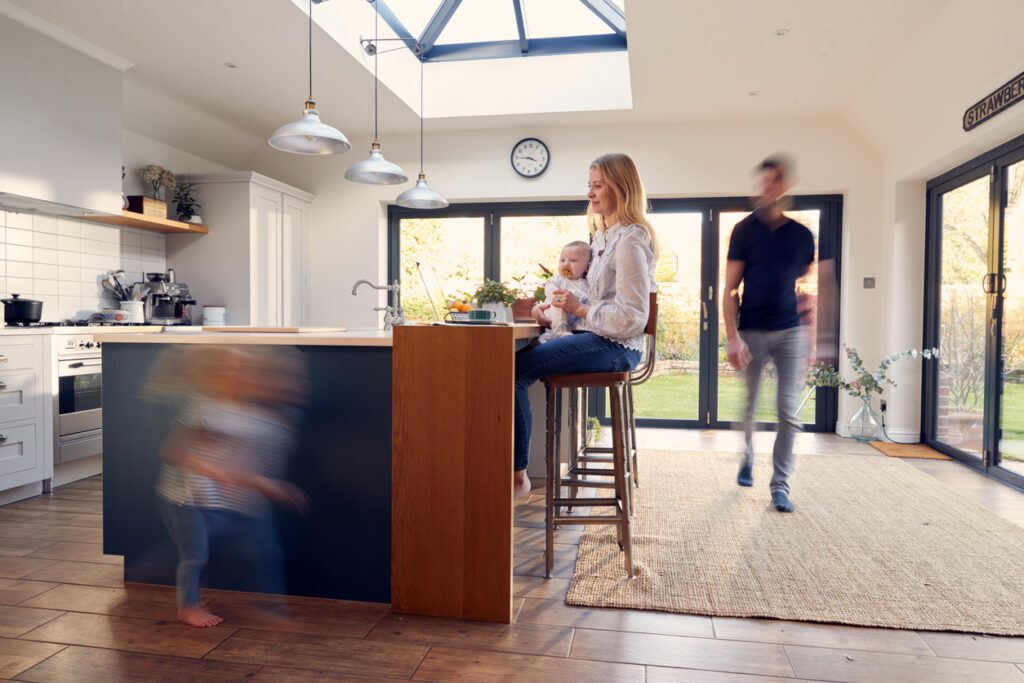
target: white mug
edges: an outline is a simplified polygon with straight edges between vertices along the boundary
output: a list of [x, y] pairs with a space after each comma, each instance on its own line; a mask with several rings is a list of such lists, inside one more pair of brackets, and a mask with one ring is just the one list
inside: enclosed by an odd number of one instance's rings
[[126, 313], [124, 322], [135, 323], [141, 323], [145, 322], [144, 315], [144, 302], [140, 301], [120, 301], [120, 309]]
[[202, 321], [203, 325], [224, 325], [226, 321], [226, 309], [224, 306], [216, 305], [203, 306], [203, 316]]

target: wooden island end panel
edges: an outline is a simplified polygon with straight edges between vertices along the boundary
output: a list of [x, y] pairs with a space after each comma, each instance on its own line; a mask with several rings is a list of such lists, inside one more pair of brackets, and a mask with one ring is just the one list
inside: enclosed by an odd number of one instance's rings
[[512, 521], [513, 423], [515, 344], [513, 329], [506, 327], [409, 327], [395, 327], [393, 352], [392, 605], [394, 612], [506, 623], [512, 618]]

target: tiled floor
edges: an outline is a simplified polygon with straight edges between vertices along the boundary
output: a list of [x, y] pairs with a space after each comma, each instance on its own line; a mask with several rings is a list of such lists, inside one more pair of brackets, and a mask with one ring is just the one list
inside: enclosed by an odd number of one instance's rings
[[[581, 532], [574, 529], [558, 530], [555, 578], [542, 579], [543, 509], [539, 500], [517, 509], [515, 601], [516, 623], [509, 627], [390, 615], [386, 606], [307, 599], [286, 599], [208, 591], [212, 607], [227, 618], [222, 626], [202, 631], [175, 623], [172, 590], [161, 587], [122, 585], [119, 559], [101, 554], [101, 481], [86, 480], [0, 510], [0, 678], [38, 682], [203, 681], [313, 682], [410, 679], [429, 681], [621, 681], [725, 683], [766, 683], [792, 679], [873, 683], [969, 681], [1024, 681], [1024, 638], [1001, 638], [773, 621], [566, 607], [563, 601]], [[953, 462], [907, 461], [970, 498], [1024, 527], [1024, 495]], [[644, 430], [640, 443], [650, 448], [734, 451], [738, 437], [736, 433], [657, 430]], [[872, 448], [832, 436], [805, 434], [798, 439], [797, 452], [880, 456]], [[761, 453], [770, 449], [771, 435], [759, 435]], [[1006, 567], [1008, 574], [1020, 575], [1021, 567]]]

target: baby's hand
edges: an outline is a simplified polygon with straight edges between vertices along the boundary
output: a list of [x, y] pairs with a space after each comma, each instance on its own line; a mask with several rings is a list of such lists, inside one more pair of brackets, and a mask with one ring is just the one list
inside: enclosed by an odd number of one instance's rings
[[533, 317], [538, 324], [544, 327], [550, 327], [552, 323], [551, 321], [544, 312], [546, 309], [550, 308], [550, 304], [546, 303], [537, 303], [531, 311]]

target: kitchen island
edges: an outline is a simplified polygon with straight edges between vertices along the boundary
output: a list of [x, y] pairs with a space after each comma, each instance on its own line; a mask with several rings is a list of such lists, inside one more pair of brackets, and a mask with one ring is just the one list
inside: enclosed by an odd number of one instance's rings
[[[287, 594], [392, 603], [394, 611], [508, 622], [511, 618], [512, 525], [511, 487], [514, 351], [540, 332], [534, 324], [509, 326], [402, 326], [393, 334], [374, 331], [301, 333], [199, 332], [100, 336], [104, 357], [104, 553], [124, 555], [125, 581], [173, 584], [176, 553], [158, 515], [154, 488], [161, 465], [160, 449], [181, 406], [147, 400], [142, 386], [161, 351], [172, 345], [284, 345], [295, 348], [307, 362], [310, 386], [297, 449], [284, 478], [306, 491], [312, 504], [304, 516], [275, 507], [275, 522], [283, 548]], [[261, 590], [253, 583], [254, 573], [229, 552], [218, 558], [214, 545], [208, 572], [208, 586], [238, 590]]]

